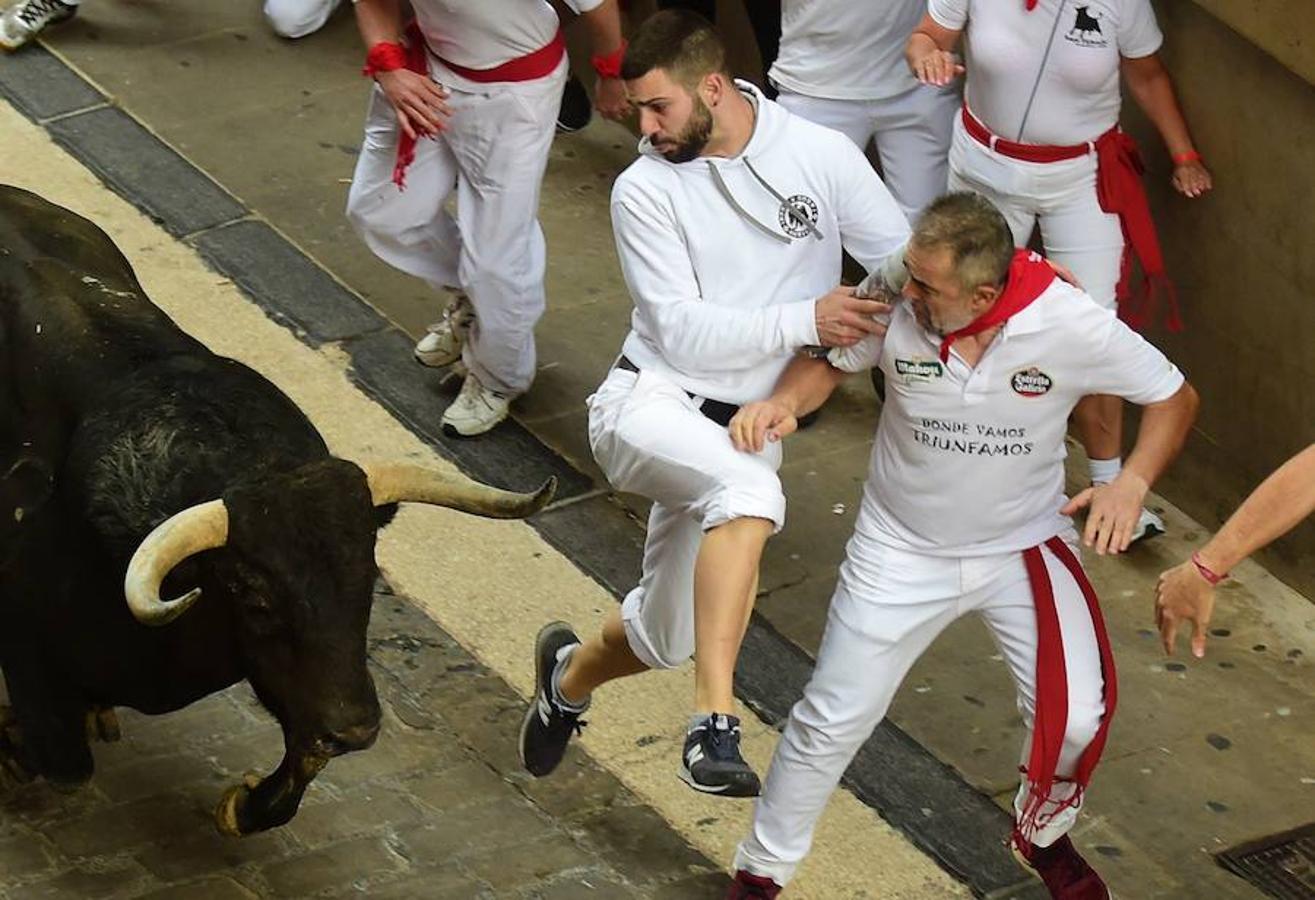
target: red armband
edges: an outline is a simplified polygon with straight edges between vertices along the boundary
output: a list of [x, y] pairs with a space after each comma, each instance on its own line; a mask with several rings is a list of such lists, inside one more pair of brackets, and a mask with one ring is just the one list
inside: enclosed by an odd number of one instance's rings
[[1211, 569], [1201, 560], [1198, 552], [1194, 552], [1191, 557], [1191, 561], [1203, 579], [1207, 581], [1211, 586], [1215, 586], [1229, 577], [1228, 573], [1218, 574]]
[[369, 48], [362, 74], [368, 77], [372, 77], [378, 73], [406, 68], [408, 64], [408, 54], [405, 45], [395, 42], [378, 42]]
[[595, 55], [591, 57], [591, 64], [596, 73], [602, 78], [619, 78], [626, 49], [629, 44], [623, 39], [621, 43], [612, 53]]
[[1194, 150], [1183, 153], [1171, 155], [1171, 159], [1175, 165], [1180, 165], [1192, 162], [1199, 162], [1203, 161], [1201, 154]]

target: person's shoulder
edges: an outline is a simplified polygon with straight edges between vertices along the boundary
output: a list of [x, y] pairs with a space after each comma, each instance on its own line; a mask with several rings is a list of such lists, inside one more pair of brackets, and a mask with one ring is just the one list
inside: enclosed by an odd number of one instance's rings
[[1045, 331], [1062, 332], [1068, 339], [1081, 343], [1088, 341], [1104, 342], [1109, 328], [1116, 322], [1115, 311], [1102, 306], [1086, 291], [1057, 277], [1038, 299], [1036, 304], [1038, 311], [1043, 317]]
[[657, 160], [641, 155], [617, 176], [612, 186], [611, 203], [632, 203], [651, 204], [667, 193], [674, 174], [668, 166]]

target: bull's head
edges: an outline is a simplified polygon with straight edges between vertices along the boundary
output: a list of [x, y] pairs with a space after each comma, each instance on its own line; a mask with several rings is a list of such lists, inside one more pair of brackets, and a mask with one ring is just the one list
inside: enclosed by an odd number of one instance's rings
[[371, 745], [381, 720], [377, 698], [366, 665], [366, 633], [376, 571], [374, 556], [376, 530], [400, 501], [436, 504], [490, 517], [524, 517], [549, 501], [555, 486], [550, 482], [531, 495], [500, 491], [462, 477], [412, 465], [357, 465], [330, 458], [279, 476], [230, 489], [222, 498], [190, 507], [160, 524], [141, 542], [126, 571], [125, 590], [130, 611], [142, 623], [159, 627], [177, 618], [201, 598], [199, 586], [175, 598], [161, 598], [161, 584], [183, 560], [210, 549], [227, 548], [222, 587], [234, 603], [233, 618], [248, 679], [259, 697], [282, 724], [288, 751], [277, 772], [228, 792], [217, 813], [221, 830], [240, 835], [282, 824], [294, 815], [305, 787], [331, 757]]

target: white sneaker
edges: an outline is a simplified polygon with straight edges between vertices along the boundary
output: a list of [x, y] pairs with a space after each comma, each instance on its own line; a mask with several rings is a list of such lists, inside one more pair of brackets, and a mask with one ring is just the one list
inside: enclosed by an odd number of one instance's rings
[[508, 417], [509, 412], [510, 396], [486, 388], [472, 372], [467, 375], [459, 393], [445, 412], [441, 420], [441, 426], [444, 433], [450, 436], [470, 437], [486, 433]]
[[58, 0], [21, 0], [0, 14], [0, 46], [8, 50], [15, 50], [29, 42], [48, 25], [60, 22], [72, 17], [77, 11], [77, 6], [67, 4]]
[[457, 294], [454, 301], [444, 310], [441, 319], [428, 327], [428, 332], [415, 346], [414, 355], [421, 364], [432, 367], [445, 367], [460, 359], [463, 345], [475, 318], [474, 310], [468, 298], [463, 294]]
[[1143, 508], [1137, 524], [1132, 533], [1129, 544], [1131, 546], [1141, 541], [1166, 533], [1165, 525], [1161, 517], [1148, 509]]

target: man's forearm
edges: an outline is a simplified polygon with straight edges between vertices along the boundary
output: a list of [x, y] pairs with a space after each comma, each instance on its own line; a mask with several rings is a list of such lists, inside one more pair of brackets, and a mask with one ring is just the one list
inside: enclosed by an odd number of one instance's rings
[[820, 407], [848, 374], [833, 367], [826, 360], [801, 355], [792, 360], [780, 377], [773, 392], [772, 399], [787, 407], [797, 417], [803, 416]]
[[1184, 383], [1177, 393], [1167, 400], [1144, 407], [1135, 447], [1124, 464], [1124, 473], [1141, 477], [1148, 489], [1181, 450], [1199, 407], [1199, 397], [1190, 384]]
[[1212, 539], [1198, 551], [1201, 561], [1212, 570], [1219, 573], [1227, 572], [1256, 551], [1282, 535], [1315, 510], [1315, 445], [1311, 445], [1271, 474], [1241, 505]]
[[622, 32], [620, 15], [617, 0], [605, 0], [600, 5], [580, 16], [590, 35], [592, 51], [596, 55], [608, 55], [620, 48], [622, 41]]
[[403, 25], [400, 0], [357, 0], [354, 6], [357, 23], [364, 43], [367, 48], [381, 42], [401, 42]]
[[1170, 155], [1175, 157], [1193, 151], [1193, 141], [1175, 92], [1172, 80], [1168, 72], [1159, 61], [1157, 55], [1143, 60], [1135, 60], [1125, 65], [1125, 75], [1130, 92], [1139, 106], [1155, 126], [1162, 138]]

